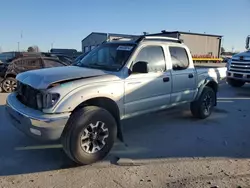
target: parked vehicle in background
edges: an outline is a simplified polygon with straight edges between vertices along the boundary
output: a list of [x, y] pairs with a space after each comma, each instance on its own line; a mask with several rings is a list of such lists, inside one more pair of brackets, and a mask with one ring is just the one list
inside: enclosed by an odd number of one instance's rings
[[30, 71], [17, 75], [18, 89], [8, 96], [6, 109], [13, 124], [21, 130], [34, 138], [42, 140], [56, 140], [61, 139], [64, 150], [70, 159], [80, 164], [90, 164], [102, 159], [108, 154], [117, 138], [123, 141], [121, 120], [182, 104], [189, 103], [192, 114], [197, 118], [203, 119], [209, 117], [217, 103], [217, 97], [218, 83], [204, 69], [196, 70], [189, 49], [179, 39], [155, 36], [142, 36], [136, 41], [113, 41], [102, 44], [88, 53], [76, 66], [60, 67], [48, 69]]
[[3, 63], [8, 63], [12, 61], [12, 60], [20, 55], [20, 52], [2, 52], [4, 53], [0, 53], [0, 61]]
[[23, 56], [15, 59], [10, 63], [7, 63], [0, 65], [0, 75], [2, 79], [1, 84], [3, 91], [8, 93], [12, 92], [16, 89], [17, 85], [16, 76], [20, 73], [31, 70], [46, 68], [64, 66], [65, 66], [69, 65], [65, 63], [54, 57], [48, 57], [39, 53], [27, 53], [25, 57], [24, 53]]
[[52, 48], [50, 51], [50, 53], [56, 55], [60, 55], [67, 56], [73, 59], [77, 58], [78, 56], [82, 54], [82, 52], [79, 52], [75, 49], [60, 49]]
[[73, 63], [74, 59], [75, 58], [62, 54], [56, 54], [50, 53], [50, 55], [48, 55], [48, 56], [57, 58], [61, 61], [69, 65], [71, 65]]
[[246, 51], [232, 56], [232, 59], [229, 60], [227, 64], [227, 83], [233, 87], [242, 87], [246, 82], [250, 82], [250, 51], [249, 47], [250, 35], [246, 38]]

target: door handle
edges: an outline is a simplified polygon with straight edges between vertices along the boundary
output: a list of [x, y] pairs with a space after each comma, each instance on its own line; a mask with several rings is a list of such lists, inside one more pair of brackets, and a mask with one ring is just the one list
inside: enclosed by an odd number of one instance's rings
[[194, 74], [190, 73], [188, 76], [188, 78], [193, 78], [194, 76]]
[[164, 77], [163, 80], [163, 82], [169, 82], [170, 80], [170, 78], [168, 77]]

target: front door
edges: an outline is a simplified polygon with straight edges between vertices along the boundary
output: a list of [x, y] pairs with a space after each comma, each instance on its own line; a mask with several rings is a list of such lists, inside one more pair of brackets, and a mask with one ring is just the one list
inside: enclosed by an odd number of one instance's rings
[[171, 56], [172, 66], [171, 75], [172, 73], [172, 85], [173, 83], [171, 98], [171, 103], [176, 104], [182, 102], [190, 102], [193, 98], [195, 93], [196, 85], [196, 81], [195, 70], [192, 64], [189, 64], [189, 60], [186, 49], [182, 47], [171, 46], [170, 45], [169, 50]]
[[162, 46], [145, 46], [140, 48], [138, 54], [133, 62], [135, 63], [141, 61], [148, 63], [148, 73], [133, 73], [125, 79], [125, 116], [130, 116], [137, 115], [142, 113], [151, 111], [169, 104], [170, 103], [171, 85], [171, 78], [170, 80], [171, 75], [169, 71], [166, 71], [166, 65], [164, 53]]

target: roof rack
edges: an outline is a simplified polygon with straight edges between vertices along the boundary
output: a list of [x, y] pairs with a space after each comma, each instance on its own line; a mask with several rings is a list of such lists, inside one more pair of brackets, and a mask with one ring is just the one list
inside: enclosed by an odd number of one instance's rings
[[159, 36], [145, 36], [146, 39], [160, 39], [173, 40], [177, 41], [180, 39], [176, 38], [169, 37]]
[[[133, 41], [137, 43], [140, 42], [145, 39], [158, 40], [162, 40], [170, 42], [181, 43], [183, 43], [183, 40], [176, 38], [170, 37], [160, 36], [144, 35], [139, 35], [141, 36], [127, 37], [117, 37], [110, 40], [108, 41]], [[106, 43], [107, 42], [106, 40], [102, 43]]]
[[144, 35], [140, 37], [135, 41], [138, 42], [139, 42], [145, 39], [151, 39], [158, 40], [162, 40], [170, 42], [181, 43], [183, 43], [183, 40], [176, 38], [161, 36], [154, 36], [148, 35]]
[[161, 40], [165, 40], [170, 42], [183, 43], [183, 40], [176, 38], [171, 37], [159, 36], [146, 36], [143, 38], [148, 39], [152, 39]]
[[119, 37], [111, 39], [112, 42], [112, 40], [115, 41], [129, 41], [135, 39], [131, 37], [132, 38], [124, 37]]

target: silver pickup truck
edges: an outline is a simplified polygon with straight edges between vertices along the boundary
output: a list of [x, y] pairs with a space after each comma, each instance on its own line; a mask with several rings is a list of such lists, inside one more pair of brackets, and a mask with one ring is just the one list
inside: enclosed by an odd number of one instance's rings
[[29, 71], [17, 76], [18, 83], [17, 90], [9, 95], [7, 99], [6, 110], [10, 120], [17, 128], [28, 135], [40, 140], [61, 140], [65, 152], [75, 162], [81, 164], [91, 164], [104, 158], [110, 151], [116, 139], [123, 141], [121, 120], [142, 114], [164, 109], [185, 103], [191, 103], [190, 108], [192, 113], [195, 117], [203, 119], [209, 117], [217, 101], [218, 82], [203, 71], [200, 72], [194, 68], [192, 57], [188, 48], [179, 39], [163, 37], [142, 36], [134, 40], [121, 40], [106, 42], [93, 50], [74, 66], [60, 67]]

